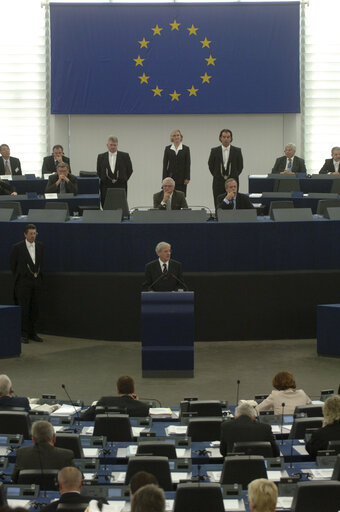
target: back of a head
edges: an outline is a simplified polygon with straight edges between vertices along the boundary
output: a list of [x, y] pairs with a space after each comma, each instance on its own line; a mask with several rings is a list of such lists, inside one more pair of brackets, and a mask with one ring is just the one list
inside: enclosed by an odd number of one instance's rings
[[253, 406], [246, 402], [242, 403], [240, 403], [236, 408], [235, 412], [235, 416], [236, 418], [240, 416], [247, 416], [251, 418], [253, 418], [257, 416], [256, 411]]
[[134, 393], [135, 389], [134, 388], [134, 382], [131, 376], [121, 376], [117, 381], [117, 389], [119, 394], [126, 394], [126, 395]]
[[294, 377], [290, 372], [286, 371], [281, 371], [276, 374], [273, 379], [272, 384], [274, 388], [281, 391], [281, 390], [292, 389], [296, 389], [296, 382]]
[[61, 469], [58, 473], [58, 482], [61, 493], [67, 492], [78, 491], [80, 490], [82, 483], [82, 474], [78, 468], [69, 466]]
[[252, 512], [274, 512], [276, 507], [278, 492], [277, 486], [272, 482], [266, 479], [262, 478], [252, 481], [248, 486], [248, 497], [250, 508]]
[[151, 484], [158, 486], [158, 482], [155, 476], [152, 474], [145, 471], [139, 471], [133, 475], [130, 481], [130, 491], [132, 495], [139, 489], [144, 486]]
[[131, 512], [165, 512], [165, 498], [164, 491], [160, 488], [154, 484], [150, 484], [143, 487], [136, 491], [132, 498], [131, 503]]
[[335, 395], [330, 397], [325, 401], [323, 408], [323, 413], [325, 421], [326, 422], [324, 423], [328, 425], [340, 420], [340, 397], [339, 395]]
[[49, 443], [52, 441], [54, 434], [54, 429], [51, 423], [50, 423], [46, 421], [38, 421], [33, 423], [32, 430], [32, 436], [36, 443]]
[[4, 396], [9, 395], [12, 385], [11, 381], [7, 375], [3, 374], [1, 374], [0, 377], [0, 396]]

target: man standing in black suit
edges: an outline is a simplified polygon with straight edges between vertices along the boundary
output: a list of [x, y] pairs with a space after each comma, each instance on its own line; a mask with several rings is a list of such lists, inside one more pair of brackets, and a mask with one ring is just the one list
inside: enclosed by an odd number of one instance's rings
[[187, 286], [184, 282], [182, 272], [182, 267], [181, 263], [171, 259], [171, 245], [166, 242], [159, 242], [155, 249], [158, 259], [148, 263], [145, 268], [145, 280], [143, 284], [143, 291], [176, 291], [180, 289], [184, 289], [187, 290]]
[[217, 201], [217, 209], [253, 209], [254, 207], [250, 201], [247, 195], [238, 192], [238, 186], [236, 180], [233, 178], [228, 178], [225, 183], [225, 188], [226, 192], [218, 196]]
[[57, 166], [56, 172], [49, 176], [45, 191], [45, 193], [56, 193], [61, 194], [70, 193], [77, 194], [78, 190], [77, 178], [73, 175], [69, 174], [69, 167], [67, 163], [61, 162]]
[[21, 397], [13, 396], [13, 390], [12, 383], [8, 376], [3, 373], [0, 377], [0, 409], [4, 410], [5, 409], [9, 409], [14, 407], [18, 407], [23, 408], [28, 411], [30, 410], [30, 406], [27, 397]]
[[63, 151], [63, 147], [58, 144], [53, 146], [52, 151], [52, 155], [44, 157], [42, 167], [42, 177], [45, 174], [51, 174], [56, 172], [57, 166], [60, 162], [68, 163], [69, 168], [69, 172], [71, 173], [70, 159], [64, 155]]
[[168, 177], [163, 180], [162, 185], [162, 191], [159, 192], [153, 195], [154, 208], [165, 210], [179, 210], [182, 208], [188, 208], [184, 192], [175, 190], [175, 182], [172, 178]]
[[285, 146], [285, 151], [284, 149], [285, 156], [277, 158], [271, 173], [289, 174], [302, 173], [307, 173], [304, 160], [302, 158], [295, 156], [296, 150], [296, 144], [290, 143]]
[[319, 174], [339, 174], [340, 172], [339, 165], [340, 167], [340, 147], [333, 147], [331, 151], [331, 156], [333, 157], [329, 159], [325, 159], [325, 162], [322, 168], [320, 169]]
[[280, 455], [273, 433], [272, 433], [270, 425], [263, 423], [256, 422], [256, 410], [248, 403], [242, 403], [235, 409], [235, 420], [228, 420], [222, 423], [221, 428], [221, 436], [220, 453], [224, 456], [233, 451], [233, 446], [235, 442], [269, 441], [271, 445], [274, 458]]
[[60, 495], [60, 499], [52, 502], [44, 507], [44, 512], [55, 512], [59, 504], [63, 504], [62, 506], [66, 507], [70, 504], [70, 508], [75, 507], [80, 511], [80, 504], [84, 504], [83, 510], [85, 510], [86, 506], [93, 497], [81, 495], [80, 493], [82, 486], [82, 474], [77, 467], [65, 467], [58, 472], [58, 483]]
[[208, 163], [209, 169], [213, 177], [213, 191], [215, 208], [216, 208], [218, 196], [224, 192], [226, 180], [231, 177], [235, 179], [238, 184], [238, 177], [243, 169], [243, 156], [240, 148], [230, 145], [233, 139], [231, 130], [227, 129], [224, 129], [220, 132], [219, 139], [222, 145], [211, 149], [210, 155]]
[[18, 243], [13, 246], [10, 257], [10, 265], [14, 280], [14, 294], [15, 304], [21, 305], [22, 321], [22, 343], [28, 343], [29, 339], [39, 342], [44, 341], [37, 334], [36, 327], [39, 310], [39, 297], [42, 285], [43, 251], [43, 244], [36, 241], [37, 232], [35, 224], [26, 224], [24, 232], [25, 240]]
[[0, 147], [0, 152], [2, 156], [0, 159], [0, 175], [22, 175], [20, 160], [17, 158], [10, 156], [10, 147], [6, 144], [2, 144]]
[[101, 202], [104, 205], [107, 188], [121, 188], [125, 189], [127, 195], [127, 183], [133, 172], [131, 160], [129, 154], [125, 152], [118, 151], [118, 138], [114, 136], [110, 136], [107, 143], [108, 151], [97, 156], [97, 173], [100, 180]]

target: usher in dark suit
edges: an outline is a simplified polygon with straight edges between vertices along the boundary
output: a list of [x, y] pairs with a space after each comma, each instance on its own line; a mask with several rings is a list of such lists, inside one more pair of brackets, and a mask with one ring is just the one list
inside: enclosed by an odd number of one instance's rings
[[[172, 195], [171, 202], [171, 210], [179, 210], [182, 208], [188, 208], [188, 206], [185, 197], [184, 192], [180, 191], [174, 190]], [[153, 195], [153, 200], [154, 208], [162, 209], [166, 210], [166, 205], [161, 204], [164, 194], [163, 190]]]
[[[236, 196], [236, 209], [253, 209], [254, 207], [247, 195], [238, 192]], [[230, 201], [228, 205], [224, 200], [227, 194], [226, 191], [225, 193], [218, 196], [217, 201], [217, 209], [233, 209], [233, 203], [231, 202]]]
[[312, 433], [310, 440], [306, 444], [306, 449], [309, 454], [314, 458], [315, 458], [319, 450], [326, 450], [328, 446], [328, 442], [331, 441], [336, 440], [340, 441], [340, 421], [335, 421], [335, 422], [319, 429]]
[[211, 149], [208, 163], [209, 169], [213, 177], [213, 191], [215, 207], [216, 208], [218, 196], [225, 191], [225, 181], [229, 178], [234, 178], [239, 183], [238, 177], [242, 171], [243, 167], [243, 156], [240, 148], [230, 145], [229, 157], [226, 169], [224, 168], [222, 146], [219, 146]]
[[125, 409], [127, 414], [132, 417], [145, 417], [149, 415], [149, 406], [141, 401], [135, 399], [128, 395], [122, 395], [120, 396], [104, 396], [100, 398], [96, 405], [91, 407], [82, 413], [80, 420], [85, 421], [93, 421], [95, 418], [95, 413], [96, 407], [117, 407], [121, 409]]
[[[14, 175], [22, 175], [21, 165], [19, 159], [14, 157], [9, 157], [10, 162], [11, 174]], [[0, 157], [0, 175], [4, 175], [5, 173], [5, 168], [4, 161], [3, 157]]]
[[20, 407], [18, 408], [23, 408], [28, 411], [30, 410], [29, 400], [25, 397], [6, 396], [8, 395], [5, 396], [1, 396], [0, 399], [0, 410], [15, 408]]
[[[117, 151], [115, 168], [112, 172], [109, 161], [109, 151], [98, 155], [97, 160], [97, 173], [100, 179], [101, 201], [103, 205], [104, 203], [107, 189], [112, 188], [124, 188], [127, 194], [127, 183], [133, 172], [131, 160], [129, 154], [125, 152]], [[112, 180], [117, 180], [113, 184]]]
[[[294, 156], [292, 166], [292, 172], [297, 173], [306, 173], [307, 171], [306, 169], [304, 160], [300, 157]], [[271, 173], [279, 173], [287, 169], [287, 159], [286, 155], [281, 157], [277, 158]]]
[[[55, 160], [53, 153], [52, 155], [44, 157], [42, 167], [42, 174], [50, 174], [56, 172], [56, 169], [59, 162], [56, 163], [56, 158]], [[70, 160], [69, 158], [63, 155], [61, 160], [69, 165], [69, 171], [71, 174]]]
[[[334, 165], [334, 163], [333, 158], [329, 159], [326, 159], [324, 164], [322, 168], [320, 169], [319, 174], [324, 174], [336, 172]], [[340, 164], [339, 166], [339, 172], [340, 170]]]
[[[60, 193], [60, 183], [57, 187], [56, 182], [57, 182], [59, 177], [57, 173], [55, 173], [50, 176], [49, 176], [45, 191], [45, 193]], [[77, 179], [74, 175], [68, 174], [67, 177], [69, 180], [68, 184], [65, 180], [65, 193], [72, 193], [76, 195], [78, 192], [78, 188]]]
[[[70, 508], [78, 504], [87, 504], [95, 497], [89, 496], [85, 496], [76, 492], [66, 492], [61, 495], [59, 500], [54, 501], [47, 505], [43, 507], [44, 512], [56, 512], [59, 504], [65, 504], [70, 505]], [[85, 511], [86, 505], [84, 505], [84, 509]]]
[[171, 177], [175, 182], [175, 186], [176, 190], [181, 191], [186, 195], [186, 189], [187, 185], [183, 184], [185, 180], [190, 180], [190, 165], [191, 161], [190, 156], [190, 150], [188, 146], [182, 144], [182, 149], [177, 152], [171, 149], [171, 145], [165, 147], [163, 159], [163, 180], [167, 177]]
[[0, 179], [0, 195], [10, 195], [11, 193], [15, 191], [15, 189], [10, 181], [9, 181], [5, 179]]
[[[183, 284], [180, 283], [184, 281], [182, 274], [182, 267], [181, 263], [171, 259], [169, 261], [169, 265], [167, 274], [162, 274], [161, 266], [158, 259], [148, 263], [145, 267], [145, 280], [143, 284], [143, 290], [147, 291], [151, 289], [154, 291], [174, 291], [184, 288]], [[158, 279], [156, 283], [155, 281]]]
[[25, 240], [14, 245], [11, 252], [10, 259], [10, 265], [12, 273], [14, 277], [14, 296], [15, 304], [20, 305], [22, 309], [22, 336], [27, 337], [36, 335], [36, 323], [38, 318], [39, 306], [38, 301], [42, 283], [43, 249], [43, 244], [39, 242], [35, 241], [35, 258], [36, 262], [34, 265], [26, 245]]
[[75, 466], [73, 461], [74, 455], [72, 450], [55, 447], [47, 443], [40, 443], [32, 446], [22, 447], [17, 450], [15, 466], [12, 475], [13, 482], [16, 483], [19, 475], [20, 470], [27, 469], [52, 469], [61, 469], [68, 466]]
[[280, 453], [273, 435], [271, 429], [270, 425], [253, 421], [250, 417], [243, 415], [236, 419], [223, 422], [221, 428], [221, 438], [220, 453], [224, 456], [233, 450], [233, 443], [238, 442], [265, 441], [270, 441], [272, 448], [274, 457], [278, 457]]

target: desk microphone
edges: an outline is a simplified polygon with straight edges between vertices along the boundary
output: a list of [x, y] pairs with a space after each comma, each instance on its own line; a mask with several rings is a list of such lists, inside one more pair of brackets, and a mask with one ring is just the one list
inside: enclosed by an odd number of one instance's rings
[[285, 444], [283, 442], [283, 428], [284, 416], [284, 412], [285, 404], [286, 403], [282, 402], [281, 407], [282, 407], [281, 422], [281, 445]]
[[79, 411], [77, 411], [77, 410], [72, 399], [69, 394], [66, 388], [65, 384], [61, 384], [61, 386], [65, 392], [65, 393], [69, 399], [71, 403], [71, 404], [75, 411], [75, 415], [77, 420], [78, 426], [80, 426], [80, 420]]
[[187, 291], [188, 290], [187, 285], [174, 274], [171, 274], [171, 277], [175, 279], [178, 283], [182, 285], [185, 291]]
[[239, 393], [240, 381], [238, 378], [237, 383], [237, 387], [236, 402], [236, 406], [238, 406], [239, 398]]
[[168, 272], [167, 271], [163, 273], [159, 276], [158, 277], [153, 283], [149, 286], [148, 291], [151, 291], [154, 285], [158, 283], [159, 281], [163, 279], [167, 276]]

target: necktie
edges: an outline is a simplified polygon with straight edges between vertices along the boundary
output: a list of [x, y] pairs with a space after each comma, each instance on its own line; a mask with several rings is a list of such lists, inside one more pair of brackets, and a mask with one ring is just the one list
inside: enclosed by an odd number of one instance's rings
[[65, 182], [63, 179], [60, 184], [60, 193], [62, 194], [66, 192], [65, 186]]
[[169, 197], [166, 202], [166, 210], [171, 210], [171, 200]]
[[165, 263], [163, 263], [163, 272], [161, 273], [166, 274], [167, 272], [167, 267]]
[[291, 170], [292, 168], [292, 160], [290, 157], [288, 160], [288, 170]]
[[10, 169], [8, 160], [6, 160], [5, 163], [5, 174], [7, 175], [11, 175], [11, 171]]

